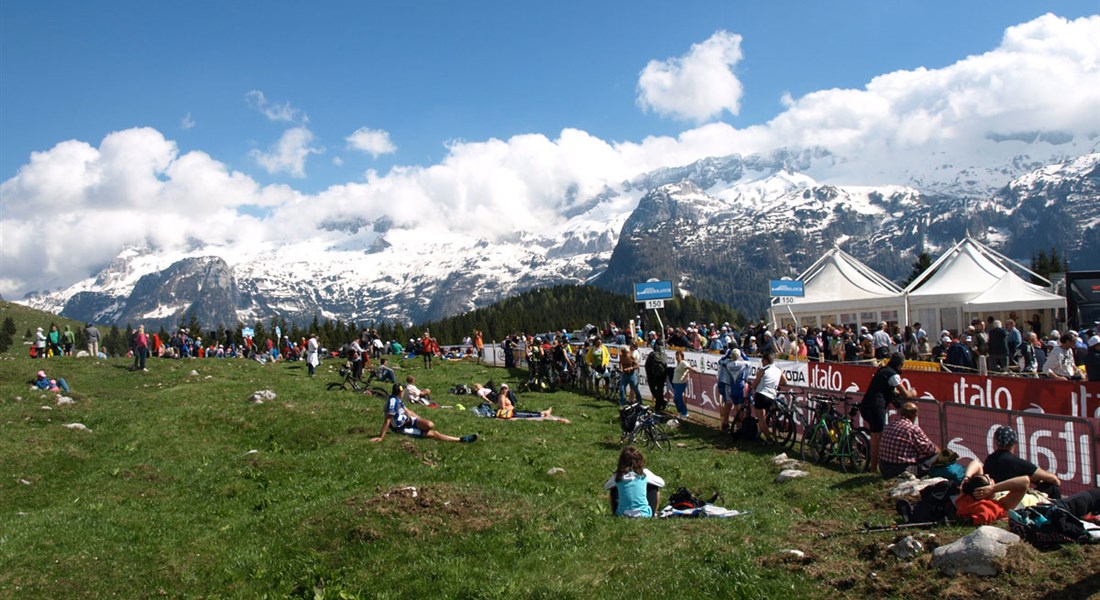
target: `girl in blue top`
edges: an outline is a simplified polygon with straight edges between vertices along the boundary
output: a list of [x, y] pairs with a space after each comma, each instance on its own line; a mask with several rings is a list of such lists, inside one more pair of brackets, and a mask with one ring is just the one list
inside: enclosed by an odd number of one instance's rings
[[[659, 488], [665, 485], [664, 480], [645, 468], [645, 460], [641, 452], [631, 445], [622, 450], [615, 474], [604, 484], [604, 488], [610, 490], [610, 499], [613, 512], [616, 516], [639, 517], [653, 517], [654, 506], [659, 505]], [[652, 498], [649, 497], [652, 489]]]

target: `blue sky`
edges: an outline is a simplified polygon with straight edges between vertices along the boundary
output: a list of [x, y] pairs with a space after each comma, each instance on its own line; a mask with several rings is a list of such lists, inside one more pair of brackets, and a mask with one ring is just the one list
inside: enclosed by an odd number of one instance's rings
[[[5, 2], [0, 6], [0, 181], [11, 178], [32, 154], [72, 138], [95, 145], [111, 132], [147, 125], [160, 131], [183, 151], [199, 150], [264, 184], [281, 182], [312, 193], [336, 184], [361, 180], [367, 168], [384, 173], [394, 165], [431, 165], [444, 157], [452, 140], [476, 141], [537, 132], [553, 138], [564, 128], [578, 128], [607, 141], [640, 141], [651, 135], [676, 135], [699, 121], [643, 111], [636, 103], [639, 74], [649, 61], [678, 56], [721, 29], [740, 36], [743, 56], [734, 69], [744, 89], [738, 115], [725, 111], [703, 121], [722, 121], [738, 127], [764, 123], [784, 110], [779, 98], [833, 88], [860, 88], [876, 75], [920, 67], [937, 68], [996, 46], [1006, 28], [1051, 11], [1067, 19], [1098, 12], [1098, 2], [728, 2], [318, 2]], [[268, 171], [258, 162], [257, 153], [269, 152], [292, 125], [303, 125], [312, 135], [302, 172]], [[387, 132], [394, 151], [376, 156], [348, 148], [347, 137], [362, 127]], [[261, 92], [269, 107], [289, 107], [298, 116], [290, 121], [270, 121], [247, 98], [252, 91]]]
[[[602, 192], [652, 170], [730, 154], [814, 157], [800, 169], [808, 181], [839, 185], [906, 185], [936, 192], [934, 185], [978, 181], [986, 190], [1005, 185], [1005, 164], [1036, 166], [1100, 150], [1100, 5], [1096, 2], [684, 2], [315, 2], [73, 2], [0, 0], [0, 295], [17, 298], [32, 290], [59, 289], [95, 274], [128, 247], [148, 248], [166, 255], [217, 251], [227, 258], [289, 239], [318, 241], [317, 247], [370, 247], [373, 228], [359, 226], [382, 218], [397, 230], [492, 241], [530, 231], [552, 237], [579, 225], [570, 220]], [[625, 197], [593, 221], [607, 227], [638, 199]], [[42, 230], [67, 243], [42, 245]]]

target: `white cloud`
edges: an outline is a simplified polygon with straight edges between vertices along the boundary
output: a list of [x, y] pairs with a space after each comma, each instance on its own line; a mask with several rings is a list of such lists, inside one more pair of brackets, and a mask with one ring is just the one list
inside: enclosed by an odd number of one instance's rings
[[705, 41], [692, 46], [687, 54], [662, 61], [651, 60], [639, 75], [637, 104], [644, 110], [656, 112], [661, 115], [701, 122], [708, 120], [726, 111], [735, 115], [739, 113], [743, 88], [733, 69], [742, 57], [741, 44], [742, 36], [719, 30]]
[[245, 98], [246, 104], [255, 110], [266, 116], [269, 120], [279, 122], [294, 122], [304, 124], [309, 122], [308, 116], [298, 109], [291, 106], [289, 102], [277, 103], [272, 103], [267, 100], [265, 94], [259, 90], [252, 90], [246, 93]]
[[343, 166], [344, 163], [343, 158], [337, 155], [332, 156], [332, 162], [335, 166], [339, 167]]
[[182, 129], [187, 130], [194, 128], [196, 124], [190, 112], [188, 112], [181, 121], [180, 126]]
[[348, 148], [359, 150], [370, 154], [376, 158], [380, 155], [393, 153], [397, 150], [396, 146], [392, 143], [388, 132], [383, 130], [374, 130], [364, 127], [362, 127], [347, 137]]
[[323, 153], [324, 149], [310, 146], [314, 139], [313, 133], [305, 127], [295, 127], [285, 131], [276, 144], [266, 152], [252, 150], [251, 155], [258, 164], [271, 174], [286, 173], [294, 177], [301, 178], [305, 177], [305, 162], [309, 155]]
[[[999, 47], [938, 69], [923, 68], [880, 75], [859, 89], [828, 89], [785, 99], [784, 111], [769, 122], [741, 129], [718, 121], [685, 130], [677, 136], [656, 136], [633, 142], [609, 142], [577, 129], [565, 129], [555, 137], [527, 133], [504, 139], [451, 143], [442, 162], [424, 167], [398, 167], [385, 174], [369, 171], [364, 181], [334, 185], [316, 194], [303, 194], [286, 185], [264, 186], [199, 151], [180, 154], [177, 145], [153, 129], [131, 129], [110, 134], [97, 146], [72, 139], [33, 155], [14, 177], [0, 184], [2, 244], [0, 248], [0, 293], [9, 298], [30, 290], [71, 284], [112, 259], [125, 244], [148, 243], [161, 248], [183, 248], [191, 238], [224, 245], [346, 234], [317, 229], [319, 222], [389, 216], [397, 226], [420, 226], [492, 239], [522, 232], [547, 232], [563, 224], [562, 212], [635, 175], [663, 166], [684, 165], [703, 157], [820, 148], [832, 154], [815, 165], [815, 179], [843, 183], [898, 183], [895, 174], [935, 155], [940, 164], [971, 165], [981, 161], [1000, 166], [1018, 154], [1050, 157], [1071, 147], [992, 141], [992, 137], [1039, 131], [1065, 132], [1096, 151], [1100, 86], [1086, 84], [1100, 80], [1100, 16], [1071, 21], [1048, 15], [1007, 30]], [[253, 154], [269, 170], [303, 176], [308, 155], [321, 152], [307, 127], [289, 128], [269, 152]], [[261, 219], [237, 214], [240, 206], [268, 207], [272, 216]], [[66, 243], [42, 244], [43, 230]], [[372, 235], [367, 227], [358, 236]]]
[[[299, 194], [284, 186], [262, 187], [243, 173], [233, 172], [201, 151], [180, 155], [176, 145], [151, 128], [138, 128], [111, 133], [96, 147], [77, 141], [65, 141], [45, 152], [36, 152], [14, 177], [0, 184], [4, 205], [0, 226], [5, 242], [0, 249], [3, 279], [0, 283], [0, 293], [19, 296], [27, 290], [68, 285], [91, 274], [92, 270], [109, 262], [126, 245], [142, 244], [165, 250], [181, 249], [195, 238], [214, 244], [232, 244], [254, 235], [264, 236], [273, 231], [271, 224], [260, 225], [256, 219], [236, 214], [241, 205], [276, 206], [292, 205]], [[45, 232], [62, 243], [41, 243]]]

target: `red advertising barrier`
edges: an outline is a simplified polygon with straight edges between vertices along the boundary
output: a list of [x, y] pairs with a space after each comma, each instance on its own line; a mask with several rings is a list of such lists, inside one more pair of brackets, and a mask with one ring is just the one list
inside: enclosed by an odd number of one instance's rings
[[[1007, 410], [1039, 410], [1043, 412], [1077, 417], [1100, 418], [1100, 383], [1057, 381], [1057, 380], [999, 376], [983, 376], [967, 374], [903, 371], [903, 376], [922, 397], [961, 404]], [[876, 368], [870, 366], [810, 362], [807, 370], [805, 386], [837, 392], [865, 390]]]

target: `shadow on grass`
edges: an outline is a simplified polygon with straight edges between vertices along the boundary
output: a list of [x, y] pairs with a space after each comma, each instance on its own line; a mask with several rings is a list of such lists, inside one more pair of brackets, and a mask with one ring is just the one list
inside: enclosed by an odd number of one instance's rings
[[830, 489], [837, 490], [852, 490], [862, 488], [873, 485], [877, 485], [883, 481], [881, 476], [869, 473], [865, 473], [830, 485]]
[[1094, 594], [1100, 589], [1100, 573], [1095, 573], [1086, 577], [1059, 590], [1052, 590], [1040, 598], [1043, 600], [1064, 600], [1094, 598]]

